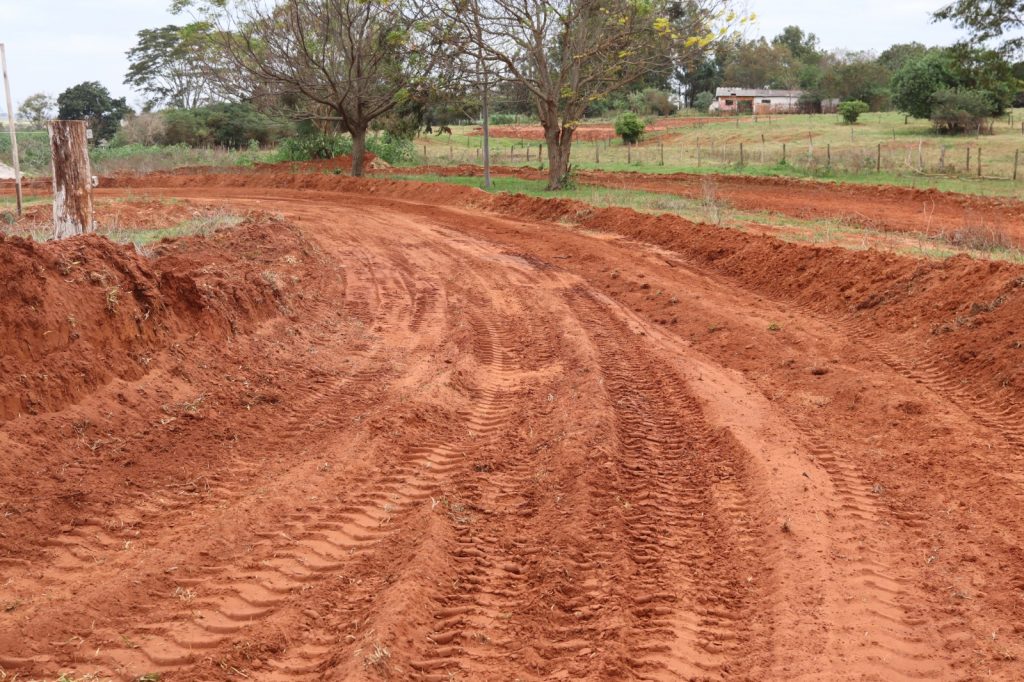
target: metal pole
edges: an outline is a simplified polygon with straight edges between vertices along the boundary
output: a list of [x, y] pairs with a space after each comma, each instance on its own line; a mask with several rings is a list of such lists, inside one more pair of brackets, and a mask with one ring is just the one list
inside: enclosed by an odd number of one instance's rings
[[12, 151], [13, 166], [15, 174], [15, 183], [17, 215], [22, 216], [22, 187], [18, 146], [16, 133], [14, 109], [10, 90], [4, 43], [0, 43], [0, 68], [2, 68], [7, 108]]

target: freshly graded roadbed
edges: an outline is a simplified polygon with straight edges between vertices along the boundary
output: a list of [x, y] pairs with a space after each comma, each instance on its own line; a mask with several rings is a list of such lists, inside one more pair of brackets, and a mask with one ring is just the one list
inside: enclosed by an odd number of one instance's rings
[[782, 680], [1019, 679], [1023, 676], [1024, 356], [1024, 267], [961, 258], [941, 262], [797, 245], [657, 216], [445, 186], [317, 175], [247, 173], [127, 177], [100, 194], [215, 201], [251, 217], [240, 228], [164, 244], [147, 260], [91, 236], [56, 245], [0, 241], [0, 267], [12, 262], [0, 315], [5, 372], [0, 447], [0, 669], [21, 679], [54, 679], [64, 671], [128, 680], [159, 672], [164, 680], [514, 680]]

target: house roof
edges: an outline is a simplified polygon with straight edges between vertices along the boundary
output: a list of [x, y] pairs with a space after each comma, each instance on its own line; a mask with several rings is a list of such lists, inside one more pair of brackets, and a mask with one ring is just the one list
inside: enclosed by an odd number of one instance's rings
[[715, 94], [716, 98], [721, 97], [765, 97], [798, 98], [805, 93], [801, 90], [762, 89], [718, 87]]

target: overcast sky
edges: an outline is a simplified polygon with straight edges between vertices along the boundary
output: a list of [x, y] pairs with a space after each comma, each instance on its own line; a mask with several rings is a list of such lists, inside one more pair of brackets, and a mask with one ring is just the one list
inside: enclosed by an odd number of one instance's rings
[[[0, 0], [0, 42], [6, 43], [15, 106], [28, 95], [40, 91], [56, 95], [68, 87], [86, 80], [99, 80], [117, 96], [126, 96], [130, 105], [138, 106], [141, 98], [122, 83], [127, 66], [124, 54], [134, 44], [137, 31], [182, 21], [165, 11], [171, 0]], [[747, 0], [750, 10], [758, 14], [758, 24], [753, 31], [771, 37], [787, 25], [795, 24], [818, 35], [824, 48], [881, 51], [893, 43], [915, 41], [931, 45], [948, 44], [961, 37], [949, 24], [932, 24], [929, 13], [949, 2], [945, 0]], [[0, 110], [5, 108], [0, 97]]]

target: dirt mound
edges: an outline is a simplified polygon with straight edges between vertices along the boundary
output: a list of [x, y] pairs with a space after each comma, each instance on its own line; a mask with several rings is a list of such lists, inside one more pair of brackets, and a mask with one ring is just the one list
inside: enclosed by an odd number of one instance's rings
[[[897, 186], [826, 182], [796, 178], [677, 173], [661, 174], [633, 172], [578, 171], [576, 179], [579, 184], [621, 189], [634, 189], [704, 200], [710, 188], [722, 208], [773, 212], [808, 220], [834, 220], [850, 226], [893, 232], [914, 232], [932, 236], [945, 235], [951, 242], [972, 241], [991, 246], [1024, 246], [1024, 201], [1005, 197], [993, 197]], [[402, 173], [427, 173], [445, 176], [480, 175], [479, 166], [427, 166], [396, 171]], [[493, 175], [546, 181], [545, 171], [524, 167], [493, 167]]]
[[308, 274], [312, 266], [310, 247], [294, 229], [267, 216], [253, 215], [241, 227], [206, 238], [198, 237], [162, 243], [149, 260], [137, 254], [132, 246], [117, 245], [104, 238], [89, 235], [58, 242], [38, 243], [16, 237], [0, 238], [0, 339], [4, 339], [0, 359], [0, 419], [55, 410], [116, 377], [130, 381], [144, 375], [153, 365], [157, 355], [198, 336], [214, 340], [251, 330], [257, 323], [279, 313], [287, 305], [293, 273]]

